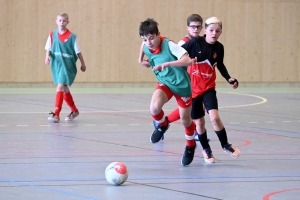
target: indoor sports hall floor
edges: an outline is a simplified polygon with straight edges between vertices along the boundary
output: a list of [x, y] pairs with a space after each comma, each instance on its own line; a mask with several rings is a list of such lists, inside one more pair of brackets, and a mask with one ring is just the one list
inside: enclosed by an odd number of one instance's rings
[[[0, 200], [80, 200], [86, 199], [113, 200], [117, 199], [132, 200], [138, 199], [149, 200], [180, 200], [187, 199], [212, 200], [300, 200], [300, 89], [273, 88], [243, 89], [217, 89], [221, 118], [228, 133], [229, 142], [240, 149], [242, 155], [235, 160], [221, 150], [218, 140], [207, 117], [207, 129], [216, 164], [205, 164], [199, 143], [194, 160], [188, 168], [180, 165], [185, 146], [185, 141], [183, 129], [179, 122], [174, 123], [167, 132], [164, 140], [156, 144], [150, 143], [149, 139], [153, 129], [152, 120], [149, 113], [149, 105], [152, 89], [103, 89], [71, 88], [75, 102], [80, 111], [80, 116], [68, 124], [63, 120], [70, 112], [65, 103], [61, 115], [61, 123], [47, 123], [48, 112], [53, 109], [55, 88], [45, 88], [20, 89], [0, 88]], [[129, 171], [129, 179], [121, 186], [112, 186], [105, 180], [104, 171], [108, 164], [117, 161], [125, 163]], [[177, 105], [172, 99], [164, 108], [167, 114]]]

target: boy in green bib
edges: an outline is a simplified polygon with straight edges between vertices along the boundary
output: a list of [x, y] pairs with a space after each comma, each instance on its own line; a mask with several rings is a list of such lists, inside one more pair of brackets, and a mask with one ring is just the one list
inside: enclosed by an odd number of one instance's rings
[[[188, 165], [193, 161], [196, 145], [194, 138], [194, 133], [195, 125], [191, 118], [191, 93], [192, 95], [190, 80], [185, 68], [185, 67], [190, 65], [196, 60], [190, 59], [186, 51], [172, 41], [165, 37], [160, 36], [158, 28], [158, 23], [152, 18], [140, 23], [139, 32], [142, 42], [139, 58], [139, 63], [147, 68], [151, 67], [154, 75], [158, 81], [157, 86], [152, 96], [150, 107], [150, 110], [152, 117], [158, 125], [149, 140], [153, 143], [160, 141], [166, 131], [169, 127], [169, 123], [165, 117], [164, 111], [162, 109], [163, 105], [165, 104], [174, 96], [176, 99], [178, 106], [182, 123], [185, 129], [186, 147], [181, 163], [184, 167]], [[148, 60], [143, 59], [144, 55], [148, 56]]]
[[60, 122], [60, 112], [62, 108], [63, 100], [67, 103], [71, 110], [71, 112], [65, 119], [65, 121], [71, 121], [80, 114], [74, 102], [71, 94], [69, 88], [73, 83], [77, 73], [76, 62], [78, 58], [81, 62], [81, 71], [85, 72], [86, 68], [85, 63], [79, 46], [75, 34], [70, 32], [66, 27], [69, 22], [68, 19], [68, 15], [65, 13], [60, 13], [57, 17], [56, 22], [58, 29], [50, 33], [45, 47], [46, 51], [45, 64], [49, 65], [50, 63], [52, 74], [53, 80], [57, 87], [56, 91], [55, 108], [54, 112], [49, 112], [53, 116], [48, 117], [48, 121], [53, 122]]

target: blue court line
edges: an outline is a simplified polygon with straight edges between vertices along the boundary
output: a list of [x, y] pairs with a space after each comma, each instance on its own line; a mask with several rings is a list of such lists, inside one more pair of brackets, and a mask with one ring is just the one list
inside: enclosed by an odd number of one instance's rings
[[37, 189], [39, 189], [52, 192], [58, 193], [60, 194], [72, 196], [84, 199], [95, 200], [101, 200], [99, 199], [94, 198], [86, 196], [85, 196], [78, 194], [67, 192], [60, 190], [53, 189], [40, 186], [37, 186], [32, 184], [21, 182], [20, 182], [13, 180], [8, 180], [1, 178], [0, 177], [0, 181], [3, 182], [8, 182], [13, 183], [18, 185], [27, 186]]
[[[176, 179], [226, 179], [230, 178], [230, 179], [259, 178], [296, 178], [300, 177], [300, 174], [268, 174], [254, 175], [250, 174], [252, 175], [236, 176], [185, 176], [140, 176], [132, 177], [128, 178], [128, 181], [143, 180], [150, 180], [161, 179], [165, 180]], [[24, 183], [25, 182], [35, 182], [60, 181], [103, 181], [106, 179], [102, 178], [63, 178], [65, 179], [60, 178], [54, 179], [56, 178], [46, 179], [30, 179], [22, 180], [18, 181], [6, 180], [0, 178], [0, 182], [10, 182], [22, 185], [26, 185], [35, 187], [39, 187], [41, 186], [30, 185], [32, 184]], [[57, 190], [45, 188], [45, 190], [53, 190], [59, 192], [61, 191]], [[63, 193], [75, 195], [77, 196], [78, 195], [70, 193], [64, 192]], [[82, 197], [86, 198], [90, 198], [88, 197], [82, 196]]]

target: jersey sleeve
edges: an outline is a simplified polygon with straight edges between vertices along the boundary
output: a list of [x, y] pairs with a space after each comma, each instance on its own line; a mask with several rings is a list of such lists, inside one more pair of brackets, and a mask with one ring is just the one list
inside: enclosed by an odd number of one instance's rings
[[217, 62], [217, 67], [221, 74], [226, 80], [228, 83], [228, 80], [232, 77], [229, 74], [227, 69], [226, 66], [225, 66], [223, 61], [224, 57], [224, 48], [222, 44], [221, 49], [219, 54], [219, 58]]
[[169, 41], [169, 47], [172, 54], [178, 58], [176, 59], [180, 59], [184, 54], [186, 54], [187, 51], [183, 48], [174, 43], [175, 42]]
[[51, 35], [49, 34], [45, 47], [45, 50], [50, 51], [51, 51], [52, 42], [51, 41]]
[[74, 43], [74, 49], [76, 54], [80, 53], [81, 52], [80, 47], [78, 43], [77, 38], [76, 39]]
[[181, 46], [190, 40], [188, 39], [190, 38], [185, 37], [181, 39], [178, 43], [179, 46]]
[[185, 49], [189, 54], [191, 54], [191, 50], [193, 45], [193, 43], [191, 39], [189, 42], [184, 43], [181, 47]]

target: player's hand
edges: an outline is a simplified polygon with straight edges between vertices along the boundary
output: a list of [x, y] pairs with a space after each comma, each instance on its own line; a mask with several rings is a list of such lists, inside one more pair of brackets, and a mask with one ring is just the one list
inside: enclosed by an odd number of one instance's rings
[[197, 61], [197, 57], [190, 59], [192, 60], [192, 64], [195, 64]]
[[230, 78], [229, 81], [229, 83], [233, 85], [232, 88], [233, 86], [233, 90], [234, 89], [238, 88], [238, 84], [239, 84], [237, 79], [233, 78]]
[[50, 64], [50, 59], [51, 58], [47, 57], [45, 59], [45, 64], [48, 65]]
[[150, 66], [149, 60], [143, 60], [140, 64], [145, 67], [147, 68], [151, 67]]
[[162, 71], [166, 68], [170, 66], [169, 65], [167, 61], [166, 63], [161, 64], [154, 67], [153, 68], [152, 70], [155, 71], [157, 70]]
[[84, 72], [86, 71], [86, 66], [85, 65], [81, 65], [81, 71]]

